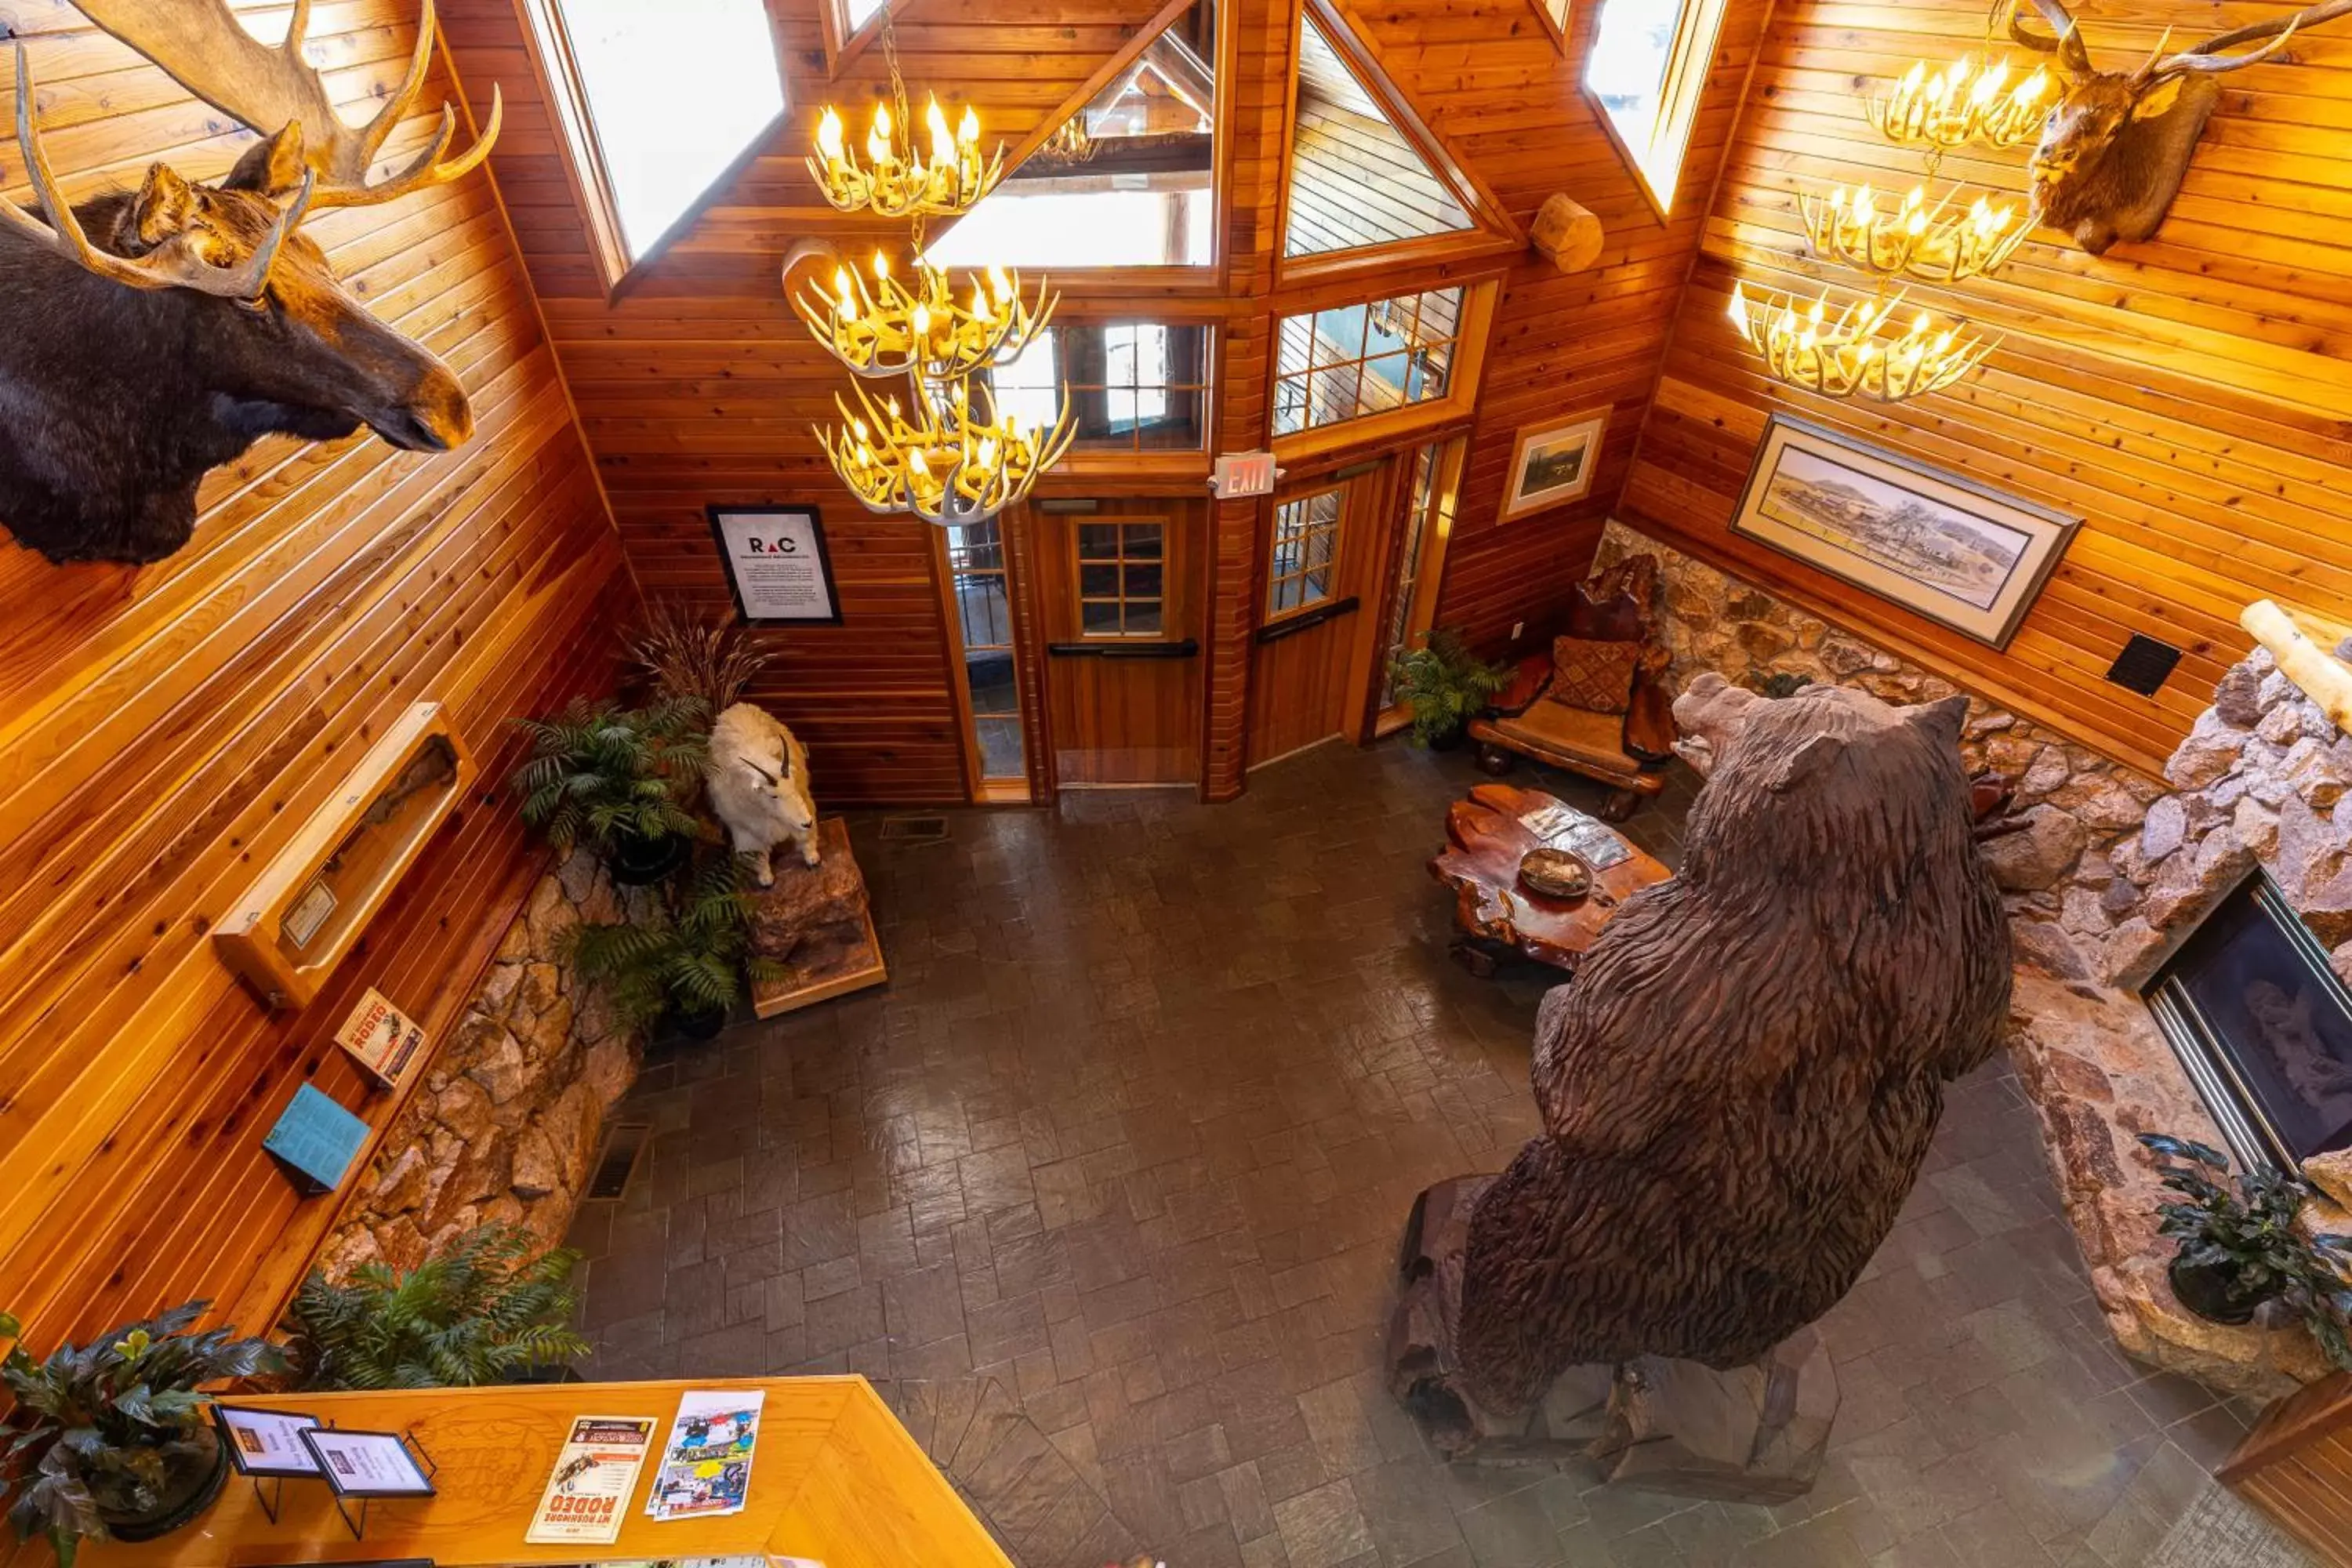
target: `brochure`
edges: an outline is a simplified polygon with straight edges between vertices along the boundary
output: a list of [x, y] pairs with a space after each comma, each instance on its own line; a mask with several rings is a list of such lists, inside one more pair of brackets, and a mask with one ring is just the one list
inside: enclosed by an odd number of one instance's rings
[[614, 1542], [659, 1421], [655, 1417], [577, 1416], [560, 1453], [524, 1540], [529, 1543]]
[[335, 1039], [374, 1080], [386, 1087], [397, 1086], [411, 1063], [418, 1059], [425, 1043], [425, 1032], [379, 992], [370, 987], [336, 1033]]
[[726, 1515], [740, 1511], [744, 1505], [763, 1394], [761, 1391], [689, 1391], [683, 1394], [655, 1481], [649, 1490], [646, 1513], [656, 1520]]
[[1568, 849], [1585, 860], [1595, 871], [1602, 870], [1628, 859], [1632, 852], [1621, 837], [1601, 822], [1572, 807], [1555, 803], [1528, 813], [1519, 817], [1520, 824], [1548, 847]]

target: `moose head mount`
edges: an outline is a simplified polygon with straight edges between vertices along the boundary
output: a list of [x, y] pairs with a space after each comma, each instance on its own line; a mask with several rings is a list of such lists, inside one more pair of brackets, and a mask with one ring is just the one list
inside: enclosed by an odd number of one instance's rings
[[269, 47], [247, 33], [226, 0], [75, 0], [92, 22], [157, 65], [194, 96], [263, 135], [216, 184], [194, 184], [158, 162], [139, 188], [68, 204], [39, 142], [35, 82], [25, 44], [16, 45], [16, 138], [37, 203], [29, 210], [0, 195], [0, 526], [52, 561], [154, 562], [178, 550], [193, 533], [200, 479], [270, 433], [336, 440], [366, 426], [392, 446], [414, 451], [446, 451], [470, 438], [473, 415], [458, 378], [431, 352], [376, 320], [337, 279], [322, 249], [299, 230], [321, 208], [376, 205], [462, 177], [486, 159], [501, 125], [501, 99], [472, 147], [451, 158], [456, 112], [445, 104], [436, 134], [392, 174], [371, 184], [371, 167], [425, 84], [438, 28], [428, 0], [402, 85], [362, 128], [347, 126], [303, 48], [311, 0], [295, 0], [285, 40]]
[[2004, 0], [2011, 37], [2030, 48], [2053, 56], [2068, 79], [2063, 96], [2049, 115], [2031, 164], [2038, 216], [2043, 224], [2069, 233], [2088, 253], [2103, 254], [2118, 240], [2143, 241], [2157, 233], [2184, 179], [2190, 159], [2221, 96], [2220, 75], [2277, 57], [2297, 31], [2352, 13], [2352, 0], [2334, 0], [2217, 35], [2184, 51], [2167, 54], [2169, 30], [2141, 67], [2127, 72], [2098, 71], [2063, 0], [2031, 0], [2051, 32], [2040, 33], [2021, 15], [2018, 0]]

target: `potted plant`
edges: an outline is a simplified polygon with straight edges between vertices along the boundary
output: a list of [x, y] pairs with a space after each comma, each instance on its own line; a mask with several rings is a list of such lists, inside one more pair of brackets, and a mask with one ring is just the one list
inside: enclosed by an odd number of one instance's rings
[[583, 923], [563, 934], [562, 954], [583, 982], [601, 990], [624, 1025], [644, 1027], [667, 1016], [677, 1032], [693, 1038], [709, 1038], [719, 1032], [747, 984], [773, 977], [779, 966], [752, 952], [752, 922], [758, 906], [743, 856], [714, 854], [680, 892], [676, 908], [646, 923]]
[[2234, 1193], [2221, 1184], [2231, 1176], [2228, 1156], [2199, 1142], [2144, 1133], [2138, 1140], [2158, 1157], [2164, 1185], [2182, 1197], [2161, 1205], [2160, 1233], [2179, 1242], [2168, 1273], [2175, 1295], [2192, 1313], [2221, 1324], [2245, 1324], [2266, 1301], [2281, 1300], [2303, 1318], [2333, 1362], [2352, 1368], [2352, 1346], [2347, 1346], [2344, 1323], [2352, 1302], [2338, 1261], [2352, 1250], [2352, 1237], [2305, 1233], [2298, 1221], [2312, 1192], [2299, 1178], [2263, 1170], [2238, 1176]]
[[1467, 724], [1510, 679], [1505, 667], [1487, 664], [1472, 654], [1458, 630], [1440, 627], [1429, 634], [1423, 647], [1397, 654], [1391, 668], [1392, 689], [1398, 700], [1412, 706], [1412, 736], [1416, 744], [1438, 751], [1450, 751], [1460, 744]]
[[512, 775], [525, 821], [543, 833], [561, 856], [584, 841], [605, 860], [616, 883], [645, 886], [669, 875], [686, 861], [699, 826], [686, 805], [700, 773], [709, 715], [698, 698], [660, 699], [641, 710], [577, 700], [554, 720], [516, 720], [532, 739], [531, 755]]
[[[237, 1339], [230, 1327], [187, 1333], [210, 1303], [200, 1300], [151, 1320], [118, 1327], [85, 1346], [64, 1344], [38, 1362], [18, 1342], [0, 1363], [0, 1376], [18, 1412], [5, 1473], [0, 1473], [0, 1497], [11, 1496], [7, 1515], [20, 1541], [45, 1534], [62, 1568], [71, 1568], [81, 1539], [152, 1540], [193, 1521], [217, 1497], [228, 1472], [228, 1459], [208, 1418], [200, 1384], [280, 1370], [285, 1361], [276, 1347], [259, 1339]], [[22, 1331], [16, 1318], [0, 1311], [0, 1338], [16, 1340]]]
[[380, 1262], [360, 1265], [340, 1284], [314, 1269], [291, 1302], [283, 1326], [298, 1386], [307, 1389], [374, 1389], [468, 1385], [539, 1380], [589, 1352], [588, 1342], [571, 1326], [578, 1304], [570, 1281], [580, 1255], [561, 1247], [533, 1255], [539, 1238], [520, 1226], [491, 1223], [462, 1235], [404, 1274]]
[[739, 621], [706, 616], [679, 601], [665, 599], [655, 602], [626, 645], [627, 658], [638, 681], [657, 699], [698, 699], [713, 718], [741, 699], [767, 661]]

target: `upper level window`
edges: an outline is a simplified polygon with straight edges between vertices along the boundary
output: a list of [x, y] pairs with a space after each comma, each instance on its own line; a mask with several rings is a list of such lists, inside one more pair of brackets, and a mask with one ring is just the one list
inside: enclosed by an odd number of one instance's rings
[[1073, 402], [1076, 449], [1199, 451], [1206, 445], [1209, 330], [1202, 325], [1154, 322], [1056, 324], [1038, 334], [1017, 358], [989, 372], [998, 407], [1035, 426], [1057, 423], [1065, 389]]
[[850, 32], [855, 32], [884, 9], [888, 0], [843, 0], [844, 9]]
[[1586, 66], [1585, 87], [1601, 107], [1604, 119], [1662, 216], [1671, 209], [1726, 9], [1727, 0], [1603, 0], [1596, 35]]
[[1458, 287], [1286, 318], [1280, 323], [1274, 414], [1274, 433], [1284, 436], [1446, 396], [1460, 336], [1464, 290]]
[[1423, 146], [1400, 128], [1396, 116], [1373, 95], [1373, 82], [1402, 110], [1402, 101], [1360, 49], [1336, 12], [1320, 13], [1334, 27], [1328, 32], [1312, 7], [1302, 16], [1295, 112], [1289, 148], [1286, 256], [1297, 257], [1365, 248], [1475, 228], [1460, 195], [1433, 163]]
[[982, 202], [947, 228], [929, 248], [929, 259], [950, 268], [999, 265], [1064, 272], [1079, 268], [1210, 265], [1215, 258], [1216, 0], [1201, 0], [1118, 63], [1108, 82], [1070, 114]]
[[784, 86], [764, 0], [671, 0], [656, 7], [636, 0], [526, 0], [528, 12], [589, 207], [592, 229], [610, 282], [654, 248], [783, 111]]

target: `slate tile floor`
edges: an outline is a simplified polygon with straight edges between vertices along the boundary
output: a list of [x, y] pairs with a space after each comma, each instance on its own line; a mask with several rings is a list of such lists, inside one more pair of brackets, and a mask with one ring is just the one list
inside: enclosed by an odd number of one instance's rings
[[[1380, 1361], [1394, 1245], [1412, 1195], [1437, 1177], [1498, 1168], [1536, 1126], [1526, 1075], [1534, 1008], [1549, 974], [1529, 965], [1479, 982], [1448, 961], [1449, 900], [1426, 874], [1447, 803], [1476, 781], [1465, 756], [1433, 757], [1391, 742], [1362, 753], [1334, 744], [1259, 773], [1240, 804], [1202, 808], [1181, 792], [1069, 795], [1056, 811], [951, 812], [946, 843], [886, 842], [874, 816], [852, 823], [894, 976], [888, 987], [655, 1058], [624, 1112], [656, 1129], [646, 1166], [624, 1201], [587, 1206], [576, 1226], [599, 1378], [859, 1371], [908, 1408], [1004, 1391], [1131, 1536], [1177, 1568], [1541, 1568], [1547, 1564], [2137, 1568], [2252, 1414], [2121, 1357], [2105, 1334], [2016, 1081], [1999, 1061], [1958, 1088], [1914, 1199], [1865, 1278], [1824, 1323], [1844, 1389], [1832, 1461], [1810, 1498], [1765, 1510], [1598, 1488], [1591, 1472], [1443, 1467], [1381, 1390]], [[1630, 829], [1671, 864], [1690, 792], [1687, 778]], [[1098, 1568], [1074, 1537], [1066, 1554], [1025, 1568]], [[1522, 773], [1588, 804], [1577, 781]]]

